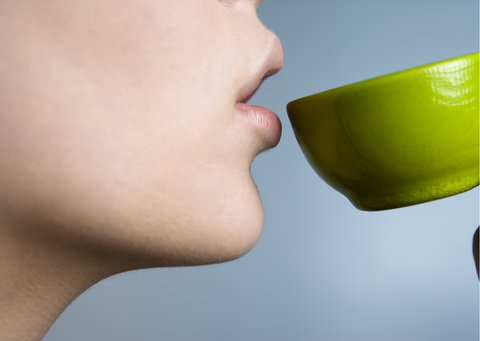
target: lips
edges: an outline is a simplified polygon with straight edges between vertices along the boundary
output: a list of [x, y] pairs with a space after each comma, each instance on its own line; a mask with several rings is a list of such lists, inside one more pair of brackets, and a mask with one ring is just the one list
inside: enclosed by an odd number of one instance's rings
[[266, 148], [273, 148], [280, 142], [282, 128], [280, 119], [278, 117], [274, 112], [267, 108], [260, 106], [249, 105], [241, 102], [236, 102], [236, 109], [245, 116], [261, 139], [264, 140]]
[[283, 53], [280, 41], [276, 38], [268, 56], [263, 66], [256, 75], [252, 78], [253, 80], [245, 86], [239, 95], [235, 105], [237, 110], [246, 117], [258, 135], [265, 143], [265, 148], [273, 148], [280, 142], [282, 128], [281, 122], [277, 115], [272, 111], [264, 107], [251, 105], [247, 104], [260, 87], [263, 82], [269, 77], [277, 73], [283, 65]]

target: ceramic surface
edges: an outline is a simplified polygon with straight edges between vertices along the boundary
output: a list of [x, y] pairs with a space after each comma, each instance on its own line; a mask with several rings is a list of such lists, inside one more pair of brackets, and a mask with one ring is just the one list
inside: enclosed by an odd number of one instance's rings
[[479, 80], [478, 53], [469, 55], [384, 76], [338, 88], [292, 101], [286, 107], [298, 142], [311, 165], [328, 184], [342, 193], [358, 208], [364, 210], [381, 210], [401, 207], [429, 201], [457, 194], [473, 188], [479, 184]]

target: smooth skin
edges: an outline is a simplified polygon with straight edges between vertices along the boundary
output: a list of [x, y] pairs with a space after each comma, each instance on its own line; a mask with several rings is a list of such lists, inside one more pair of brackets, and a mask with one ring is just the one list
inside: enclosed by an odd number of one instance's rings
[[152, 267], [199, 265], [233, 260], [247, 253], [256, 243], [263, 228], [263, 211], [258, 191], [248, 169], [252, 161], [260, 152], [277, 145], [279, 136], [266, 135], [264, 127], [241, 113], [237, 104], [267, 76], [279, 71], [283, 63], [282, 47], [274, 34], [263, 26], [255, 13], [260, 0], [83, 0], [0, 0], [0, 166], [0, 340], [40, 340], [65, 307], [90, 286], [107, 277], [128, 270]]

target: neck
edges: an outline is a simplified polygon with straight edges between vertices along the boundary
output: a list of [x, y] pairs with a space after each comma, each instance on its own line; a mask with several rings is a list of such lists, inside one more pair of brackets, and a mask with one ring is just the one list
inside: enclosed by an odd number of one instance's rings
[[57, 243], [53, 240], [46, 240], [41, 236], [4, 225], [0, 229], [0, 340], [40, 340], [61, 313], [74, 299], [88, 288], [103, 279], [120, 271], [111, 271], [116, 268], [109, 258], [62, 241]]

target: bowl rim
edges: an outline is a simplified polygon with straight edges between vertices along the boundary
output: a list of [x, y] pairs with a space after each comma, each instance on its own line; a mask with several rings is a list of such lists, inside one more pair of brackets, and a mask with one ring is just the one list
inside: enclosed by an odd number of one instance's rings
[[290, 104], [300, 102], [306, 99], [310, 100], [314, 97], [322, 94], [326, 94], [334, 91], [338, 91], [343, 90], [347, 88], [354, 88], [358, 86], [367, 86], [371, 83], [381, 81], [391, 81], [399, 77], [403, 77], [407, 76], [412, 73], [416, 73], [430, 68], [437, 67], [441, 65], [468, 59], [473, 59], [478, 61], [480, 52], [477, 52], [468, 54], [435, 62], [414, 67], [370, 78], [345, 85], [329, 89], [305, 96], [299, 98], [291, 101], [287, 104], [287, 108]]

